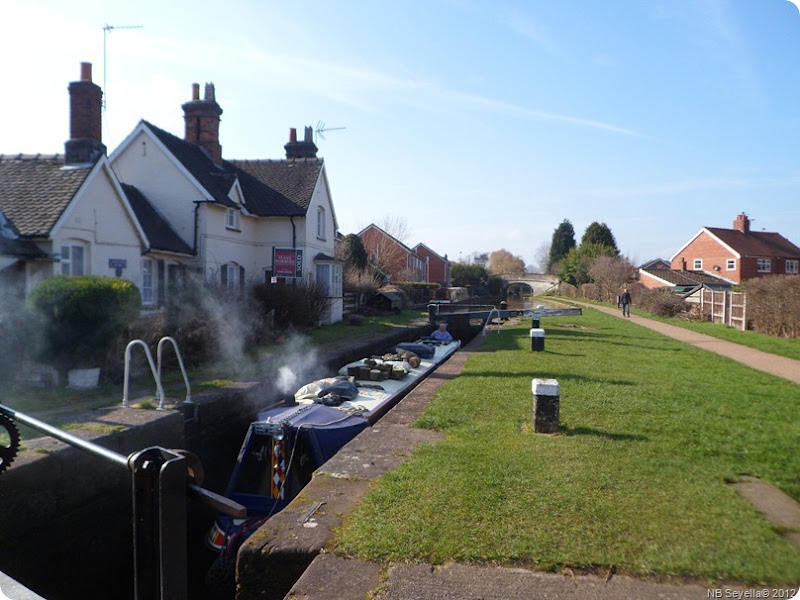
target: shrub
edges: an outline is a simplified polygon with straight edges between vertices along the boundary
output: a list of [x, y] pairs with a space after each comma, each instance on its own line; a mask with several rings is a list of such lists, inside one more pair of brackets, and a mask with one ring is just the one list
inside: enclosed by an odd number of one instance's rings
[[37, 352], [39, 359], [51, 363], [63, 373], [72, 368], [101, 366], [115, 341], [137, 316], [140, 308], [140, 293], [133, 283], [125, 279], [99, 276], [55, 276], [42, 281], [32, 292], [28, 301], [30, 310], [35, 321], [41, 328], [43, 342]]
[[797, 300], [800, 296], [800, 277], [795, 275], [776, 275], [748, 280], [742, 284], [742, 288], [746, 295], [747, 315], [753, 329], [762, 333], [783, 337], [795, 338], [800, 337], [800, 304]]
[[642, 309], [659, 316], [671, 317], [682, 316], [688, 317], [691, 311], [691, 305], [687, 302], [675, 294], [664, 288], [656, 289], [650, 289], [642, 287], [634, 288], [632, 285], [629, 290], [632, 296], [632, 304]]
[[330, 309], [330, 301], [324, 289], [315, 283], [300, 283], [296, 285], [259, 284], [254, 286], [252, 292], [257, 309], [263, 316], [274, 310], [274, 326], [281, 328], [294, 327], [300, 329], [316, 326], [323, 318], [327, 316]]

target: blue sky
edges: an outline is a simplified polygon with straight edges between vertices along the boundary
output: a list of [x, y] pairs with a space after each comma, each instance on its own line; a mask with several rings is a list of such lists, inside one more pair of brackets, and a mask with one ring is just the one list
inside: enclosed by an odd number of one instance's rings
[[335, 127], [316, 140], [326, 164], [340, 230], [346, 234], [388, 218], [406, 223], [409, 246], [421, 242], [453, 260], [503, 248], [533, 264], [561, 221], [569, 218], [579, 239], [591, 221], [606, 222], [623, 253], [637, 263], [671, 256], [703, 226], [731, 227], [737, 213], [748, 213], [754, 229], [779, 232], [800, 246], [800, 11], [787, 0], [531, 0], [526, 2], [497, 0], [308, 0], [301, 2], [174, 0], [3, 0], [0, 38], [3, 66], [0, 99], [0, 153], [60, 153], [69, 134], [67, 83], [79, 78], [81, 61], [93, 63], [94, 81], [105, 88], [104, 141], [111, 152], [142, 117], [182, 137], [182, 103], [190, 99], [192, 83], [213, 82], [223, 111], [220, 135], [224, 158], [282, 158], [290, 127]]

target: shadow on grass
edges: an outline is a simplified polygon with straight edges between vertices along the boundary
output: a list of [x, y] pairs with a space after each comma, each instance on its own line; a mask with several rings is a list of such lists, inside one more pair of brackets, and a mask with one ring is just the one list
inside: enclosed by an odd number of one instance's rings
[[[560, 373], [548, 372], [546, 378], [551, 379], [555, 379], [560, 382], [569, 381], [591, 383], [601, 383], [610, 385], [625, 386], [634, 386], [639, 385], [635, 382], [622, 380], [616, 380], [599, 377], [590, 377], [568, 373]], [[458, 378], [475, 378], [479, 379], [486, 378], [528, 377], [544, 377], [544, 375], [537, 375], [535, 369], [531, 371], [485, 371], [463, 372], [457, 375]], [[442, 377], [450, 378], [447, 375]]]
[[562, 424], [559, 428], [559, 433], [569, 437], [576, 436], [589, 436], [602, 438], [617, 441], [649, 441], [649, 438], [645, 436], [634, 434], [617, 433], [607, 432], [595, 429], [584, 427], [570, 427]]

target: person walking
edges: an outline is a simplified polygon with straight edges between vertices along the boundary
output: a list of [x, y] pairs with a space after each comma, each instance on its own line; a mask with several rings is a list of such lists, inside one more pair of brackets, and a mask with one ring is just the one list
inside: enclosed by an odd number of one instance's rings
[[630, 316], [631, 296], [627, 287], [623, 292], [619, 298], [622, 310], [623, 316], [629, 318]]

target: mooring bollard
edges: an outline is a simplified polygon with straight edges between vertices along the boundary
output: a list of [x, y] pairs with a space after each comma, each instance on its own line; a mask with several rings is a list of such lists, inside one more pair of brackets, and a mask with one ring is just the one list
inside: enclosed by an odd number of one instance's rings
[[533, 397], [532, 408], [534, 427], [534, 431], [538, 433], [558, 433], [559, 429], [559, 406], [560, 402], [559, 387], [559, 382], [555, 379], [532, 379], [532, 393]]
[[537, 328], [530, 329], [531, 347], [531, 351], [544, 351], [544, 338], [545, 334], [544, 329]]

